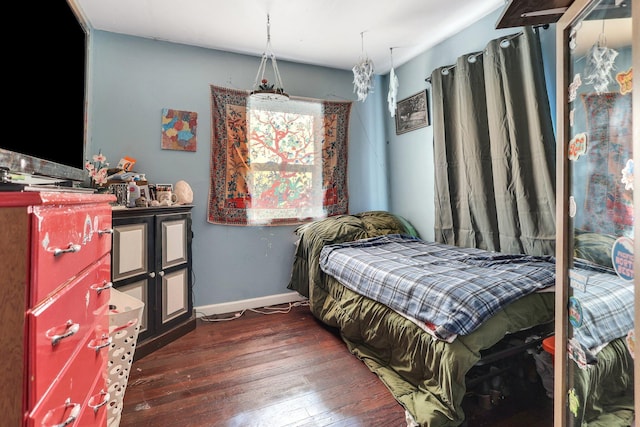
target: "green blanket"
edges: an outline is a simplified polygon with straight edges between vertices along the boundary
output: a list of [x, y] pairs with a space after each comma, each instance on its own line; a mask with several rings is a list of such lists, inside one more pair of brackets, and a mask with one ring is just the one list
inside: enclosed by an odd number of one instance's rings
[[482, 325], [470, 335], [460, 336], [452, 343], [437, 341], [415, 324], [387, 307], [351, 291], [320, 270], [318, 259], [323, 245], [394, 233], [416, 235], [415, 231], [404, 219], [386, 212], [376, 211], [327, 218], [298, 228], [296, 232], [300, 238], [297, 246], [289, 288], [309, 297], [311, 313], [327, 325], [338, 328], [350, 351], [364, 362], [385, 384], [396, 399], [421, 426], [459, 426], [464, 420], [462, 401], [466, 391], [465, 375], [480, 359], [480, 351], [490, 348], [508, 334], [551, 321], [554, 314], [554, 294], [550, 292], [532, 294], [512, 304]]
[[586, 370], [579, 369], [575, 363], [569, 362], [573, 372], [573, 389], [575, 398], [569, 400], [569, 411], [570, 425], [578, 427], [598, 427], [631, 426], [634, 418], [634, 361], [627, 349], [625, 337], [613, 340], [602, 349], [597, 355], [598, 362], [594, 365], [588, 365]]

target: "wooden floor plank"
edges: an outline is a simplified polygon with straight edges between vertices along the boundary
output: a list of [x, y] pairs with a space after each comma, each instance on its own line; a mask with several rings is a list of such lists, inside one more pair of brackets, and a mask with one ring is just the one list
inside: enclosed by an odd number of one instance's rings
[[[262, 426], [273, 427], [328, 426], [337, 427], [406, 426], [404, 410], [394, 399], [384, 384], [363, 363], [350, 353], [336, 331], [317, 321], [305, 306], [291, 308], [289, 313], [260, 314], [249, 311], [234, 320], [221, 322], [208, 322], [198, 319], [196, 329], [175, 341], [134, 362], [125, 395], [120, 427], [209, 426]], [[471, 402], [467, 407], [471, 427], [501, 427], [521, 425], [520, 420], [533, 427], [550, 426], [553, 423], [531, 424], [531, 418], [541, 416], [539, 407], [514, 410], [502, 417], [498, 411], [483, 413]]]

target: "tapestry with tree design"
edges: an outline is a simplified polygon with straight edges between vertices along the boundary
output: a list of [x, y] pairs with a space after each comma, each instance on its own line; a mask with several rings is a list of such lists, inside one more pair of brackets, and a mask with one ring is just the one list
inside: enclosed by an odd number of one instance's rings
[[283, 103], [253, 103], [248, 92], [211, 85], [212, 133], [208, 222], [229, 225], [292, 225], [323, 217], [348, 213], [347, 167], [348, 135], [351, 102], [339, 102], [293, 98]]

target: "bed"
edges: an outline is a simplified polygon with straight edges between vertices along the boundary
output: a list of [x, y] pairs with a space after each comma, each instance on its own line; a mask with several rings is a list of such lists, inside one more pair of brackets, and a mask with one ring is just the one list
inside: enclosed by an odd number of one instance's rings
[[[555, 265], [553, 258], [498, 254], [471, 248], [460, 248], [423, 241], [411, 225], [401, 217], [384, 211], [371, 211], [357, 214], [336, 216], [303, 225], [295, 229], [298, 238], [289, 288], [309, 298], [311, 313], [325, 324], [338, 329], [349, 350], [377, 374], [406, 412], [408, 425], [439, 427], [462, 425], [465, 419], [462, 402], [479, 366], [504, 354], [513, 354], [513, 349], [503, 347], [515, 336], [535, 337], [538, 343], [547, 331], [553, 332]], [[610, 266], [595, 262], [610, 250], [610, 241], [602, 243], [600, 237], [589, 234], [579, 238], [576, 254], [580, 257], [573, 270], [576, 277], [587, 277], [586, 292], [573, 292], [581, 304], [581, 322], [574, 330], [576, 346], [585, 352], [576, 356], [574, 382], [571, 386], [575, 404], [571, 409], [574, 426], [625, 425], [633, 416], [633, 362], [624, 337], [633, 326], [633, 283], [626, 283], [614, 274]], [[419, 294], [408, 282], [425, 279], [430, 292]], [[468, 290], [475, 304], [469, 308], [458, 305], [456, 301], [470, 298], [460, 293], [462, 288]], [[393, 288], [377, 285], [390, 271]], [[445, 298], [442, 289], [443, 284], [455, 291]], [[413, 263], [428, 272], [417, 274]]]
[[573, 331], [569, 346], [570, 376], [574, 381], [570, 383], [569, 424], [573, 426], [604, 427], [633, 425], [634, 413], [634, 380], [633, 357], [629, 349], [633, 345], [630, 341], [634, 326], [634, 281], [625, 281], [616, 275], [612, 262], [612, 248], [617, 240], [615, 236], [576, 230], [575, 252], [578, 277], [574, 277], [573, 294], [570, 300], [570, 307], [578, 314], [569, 316]]
[[[301, 226], [296, 231], [298, 239], [289, 288], [309, 298], [311, 312], [322, 322], [338, 329], [349, 350], [360, 359], [382, 380], [399, 403], [405, 408], [409, 424], [424, 426], [459, 426], [465, 421], [462, 404], [466, 389], [466, 375], [480, 362], [487, 350], [501, 342], [505, 336], [540, 325], [549, 325], [554, 319], [554, 292], [540, 292], [554, 283], [549, 277], [549, 270], [553, 265], [543, 257], [533, 260], [545, 279], [540, 284], [531, 286], [523, 295], [512, 295], [506, 305], [491, 308], [485, 320], [478, 322], [473, 318], [460, 322], [422, 322], [418, 307], [411, 315], [377, 301], [345, 286], [344, 281], [324, 272], [321, 265], [323, 259], [340, 246], [361, 241], [374, 242], [383, 236], [400, 244], [404, 242], [420, 245], [422, 241], [409, 223], [400, 217], [384, 211], [372, 211], [356, 214], [331, 217]], [[508, 267], [510, 260], [479, 250], [466, 250], [460, 256], [472, 257], [478, 265], [487, 262]], [[489, 261], [480, 257], [489, 254]]]

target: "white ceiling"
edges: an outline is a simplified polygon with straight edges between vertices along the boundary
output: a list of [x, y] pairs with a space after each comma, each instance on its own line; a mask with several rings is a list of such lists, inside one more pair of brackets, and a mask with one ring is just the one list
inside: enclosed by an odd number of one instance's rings
[[277, 59], [350, 70], [365, 56], [373, 61], [376, 74], [387, 74], [392, 65], [399, 66], [495, 10], [506, 5], [504, 0], [248, 0], [69, 0], [75, 4], [90, 27], [94, 29], [251, 55], [260, 56], [265, 51], [267, 38], [267, 15], [270, 16], [271, 48]]

